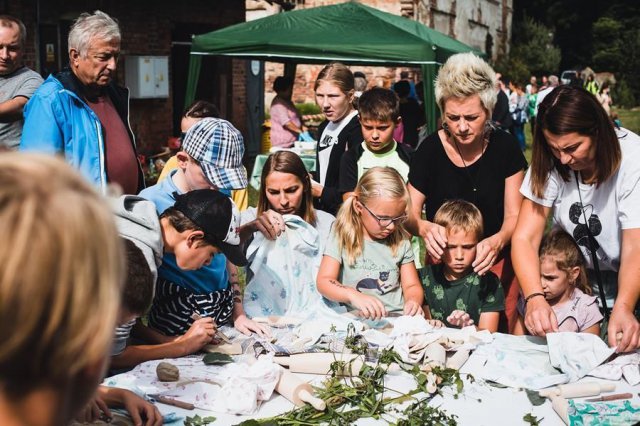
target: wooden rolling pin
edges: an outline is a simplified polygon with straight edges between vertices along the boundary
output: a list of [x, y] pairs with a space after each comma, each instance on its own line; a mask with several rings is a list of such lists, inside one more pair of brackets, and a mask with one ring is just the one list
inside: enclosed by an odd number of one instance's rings
[[551, 398], [556, 396], [560, 396], [564, 398], [575, 398], [600, 395], [603, 392], [610, 392], [615, 390], [616, 384], [611, 383], [585, 382], [583, 383], [574, 383], [557, 386], [539, 391], [539, 395], [543, 397]]
[[290, 372], [290, 371], [283, 370], [278, 383], [276, 387], [276, 391], [297, 406], [300, 407], [307, 403], [313, 406], [317, 411], [324, 411], [326, 408], [326, 402], [312, 395], [313, 390], [310, 384], [304, 381]]
[[365, 361], [363, 356], [355, 354], [329, 353], [301, 353], [288, 356], [273, 358], [275, 362], [281, 365], [289, 367], [289, 371], [296, 373], [319, 374], [326, 374], [330, 373], [332, 363], [339, 361], [346, 363], [344, 369], [337, 374], [344, 376], [354, 376], [358, 375]]
[[446, 363], [446, 367], [458, 370], [464, 365], [469, 358], [470, 354], [470, 350], [466, 349], [459, 349], [454, 354], [447, 358]]

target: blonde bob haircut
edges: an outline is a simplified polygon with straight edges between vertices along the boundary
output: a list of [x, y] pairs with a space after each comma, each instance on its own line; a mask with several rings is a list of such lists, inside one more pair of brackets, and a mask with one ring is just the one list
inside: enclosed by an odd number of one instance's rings
[[[372, 199], [381, 198], [394, 200], [403, 205], [405, 213], [409, 212], [411, 202], [408, 190], [403, 179], [395, 169], [388, 167], [373, 167], [365, 172], [359, 181], [354, 191], [354, 195], [348, 198], [342, 205], [337, 215], [335, 223], [335, 230], [338, 241], [338, 245], [345, 254], [349, 265], [353, 265], [358, 257], [362, 254], [364, 243], [363, 221], [355, 205], [358, 201], [366, 206]], [[409, 235], [402, 224], [396, 224], [394, 230], [383, 242], [391, 248], [393, 254], [395, 255], [403, 240], [408, 239]]]
[[0, 274], [0, 390], [8, 399], [17, 401], [39, 388], [50, 387], [59, 392], [69, 391], [69, 383], [105, 363], [113, 336], [120, 300], [121, 285], [124, 275], [124, 262], [121, 244], [111, 211], [95, 190], [75, 171], [63, 161], [55, 157], [21, 153], [7, 153], [0, 156], [0, 254], [3, 264]]
[[445, 228], [449, 232], [461, 231], [467, 233], [473, 233], [478, 241], [483, 237], [483, 219], [480, 210], [473, 204], [464, 200], [450, 200], [443, 203], [441, 207], [435, 213], [433, 222]]
[[435, 99], [443, 115], [445, 101], [451, 98], [466, 98], [474, 95], [478, 95], [482, 105], [486, 110], [490, 118], [497, 100], [497, 79], [495, 71], [482, 59], [472, 53], [461, 53], [450, 56], [439, 71], [435, 83]]

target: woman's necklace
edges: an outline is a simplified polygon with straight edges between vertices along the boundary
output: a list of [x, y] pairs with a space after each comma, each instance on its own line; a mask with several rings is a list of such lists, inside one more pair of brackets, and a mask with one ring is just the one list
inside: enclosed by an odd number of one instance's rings
[[[459, 155], [463, 165], [463, 167], [468, 177], [471, 184], [474, 195], [477, 195], [477, 185], [474, 178], [472, 176], [465, 161], [460, 148], [454, 136], [450, 137], [453, 141], [456, 149]], [[485, 149], [487, 145], [485, 142], [485, 137], [482, 140], [482, 147], [480, 156], [478, 160], [477, 159], [478, 165], [478, 170], [476, 176], [479, 172], [479, 170], [484, 153]]]

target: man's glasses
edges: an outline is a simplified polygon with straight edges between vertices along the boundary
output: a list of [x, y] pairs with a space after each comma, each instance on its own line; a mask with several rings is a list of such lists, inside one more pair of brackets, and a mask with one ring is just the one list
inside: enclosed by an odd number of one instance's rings
[[381, 227], [386, 228], [393, 223], [399, 225], [405, 222], [408, 218], [407, 214], [402, 215], [395, 218], [391, 218], [381, 217], [378, 216], [374, 213], [363, 203], [359, 202], [364, 208], [378, 223]]

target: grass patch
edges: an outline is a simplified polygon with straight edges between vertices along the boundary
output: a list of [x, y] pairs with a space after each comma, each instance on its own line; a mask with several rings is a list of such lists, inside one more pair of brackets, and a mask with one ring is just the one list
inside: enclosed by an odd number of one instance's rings
[[640, 134], [640, 107], [630, 109], [614, 108], [613, 111], [617, 113], [621, 122], [621, 126], [637, 134]]

